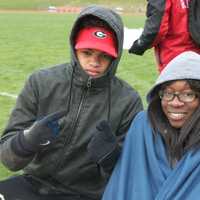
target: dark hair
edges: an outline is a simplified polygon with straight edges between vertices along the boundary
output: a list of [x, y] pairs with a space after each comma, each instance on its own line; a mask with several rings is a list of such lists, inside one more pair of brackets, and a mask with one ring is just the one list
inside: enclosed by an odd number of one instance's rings
[[190, 79], [187, 80], [187, 81], [193, 91], [198, 92], [200, 93], [200, 80]]

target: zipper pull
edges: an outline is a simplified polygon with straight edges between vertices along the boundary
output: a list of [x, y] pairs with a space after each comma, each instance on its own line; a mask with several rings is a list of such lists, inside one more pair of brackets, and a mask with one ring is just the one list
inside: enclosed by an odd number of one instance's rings
[[87, 88], [91, 88], [91, 79], [93, 78], [89, 77], [87, 81]]

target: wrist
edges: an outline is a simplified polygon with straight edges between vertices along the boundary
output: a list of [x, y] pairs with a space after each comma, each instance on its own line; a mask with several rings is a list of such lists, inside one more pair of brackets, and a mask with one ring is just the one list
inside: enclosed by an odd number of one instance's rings
[[20, 132], [16, 135], [15, 135], [11, 141], [11, 147], [14, 152], [18, 155], [24, 157], [28, 157], [32, 155], [36, 152], [34, 148], [32, 148], [32, 146], [27, 143], [25, 138], [24, 137], [24, 133], [22, 132]]
[[112, 150], [105, 155], [100, 159], [98, 160], [98, 164], [102, 165], [104, 163], [110, 163], [110, 164], [114, 162], [115, 163], [119, 156], [121, 151], [120, 147], [117, 145], [115, 146], [114, 146]]
[[102, 167], [105, 172], [110, 173], [111, 173], [113, 169], [116, 164], [121, 152], [121, 149], [118, 145], [113, 149], [114, 150], [105, 156], [100, 160], [99, 160], [98, 164]]

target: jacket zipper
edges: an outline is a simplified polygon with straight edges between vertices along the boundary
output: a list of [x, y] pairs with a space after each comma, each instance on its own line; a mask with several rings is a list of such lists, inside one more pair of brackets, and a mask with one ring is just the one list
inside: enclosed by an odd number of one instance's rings
[[89, 89], [91, 88], [91, 78], [89, 77], [87, 81], [87, 87], [86, 91], [83, 91], [80, 103], [79, 104], [78, 109], [75, 120], [74, 121], [72, 126], [72, 130], [71, 134], [67, 137], [64, 143], [64, 146], [70, 143], [75, 130], [76, 125], [81, 111], [83, 103], [85, 99]]
[[72, 128], [71, 134], [67, 137], [65, 139], [63, 148], [61, 153], [60, 154], [59, 158], [61, 158], [58, 160], [57, 161], [56, 168], [55, 168], [58, 172], [58, 170], [61, 166], [62, 164], [62, 160], [64, 159], [61, 159], [62, 157], [64, 153], [64, 149], [65, 149], [64, 147], [68, 145], [69, 143], [70, 145], [71, 140], [75, 130], [75, 127], [77, 123], [79, 116], [80, 112], [82, 108], [83, 103], [85, 99], [89, 89], [91, 88], [91, 80], [90, 76], [88, 80], [87, 81], [87, 85], [86, 83], [87, 88], [85, 92], [85, 89], [82, 93], [82, 95], [81, 100], [79, 104], [78, 109], [76, 116], [76, 117], [73, 123]]

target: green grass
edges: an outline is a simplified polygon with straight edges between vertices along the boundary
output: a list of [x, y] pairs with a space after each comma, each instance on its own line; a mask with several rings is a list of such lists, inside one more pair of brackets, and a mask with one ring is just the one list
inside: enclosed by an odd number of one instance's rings
[[[0, 71], [0, 92], [5, 92], [17, 95], [23, 86], [27, 76], [35, 70], [59, 63], [62, 63], [68, 61], [70, 56], [68, 38], [72, 24], [76, 16], [75, 14], [69, 14], [31, 13], [0, 13], [0, 25], [1, 29], [0, 34], [0, 41], [1, 51], [0, 58], [1, 62]], [[129, 55], [125, 50], [117, 72], [118, 76], [124, 79], [137, 89], [145, 102], [145, 95], [153, 83], [157, 74], [152, 51], [152, 49], [144, 54], [144, 56]], [[9, 98], [11, 97], [0, 96], [0, 108], [1, 112], [0, 119], [0, 131], [2, 131], [6, 124], [9, 114], [15, 103], [15, 99]], [[144, 16], [123, 16], [123, 19], [126, 26], [130, 28], [135, 28], [142, 27], [144, 22]], [[12, 174], [1, 165], [0, 168], [0, 179], [4, 178]]]
[[44, 9], [49, 8], [47, 7], [51, 5], [54, 6], [84, 6], [94, 4], [98, 4], [110, 6], [120, 6], [128, 8], [133, 7], [133, 8], [136, 6], [143, 5], [147, 2], [144, 0], [125, 0], [127, 1], [121, 0], [87, 0], [89, 1], [81, 0], [74, 0], [72, 1], [60, 0], [18, 0], [1, 0], [0, 3], [0, 8], [3, 9]]

